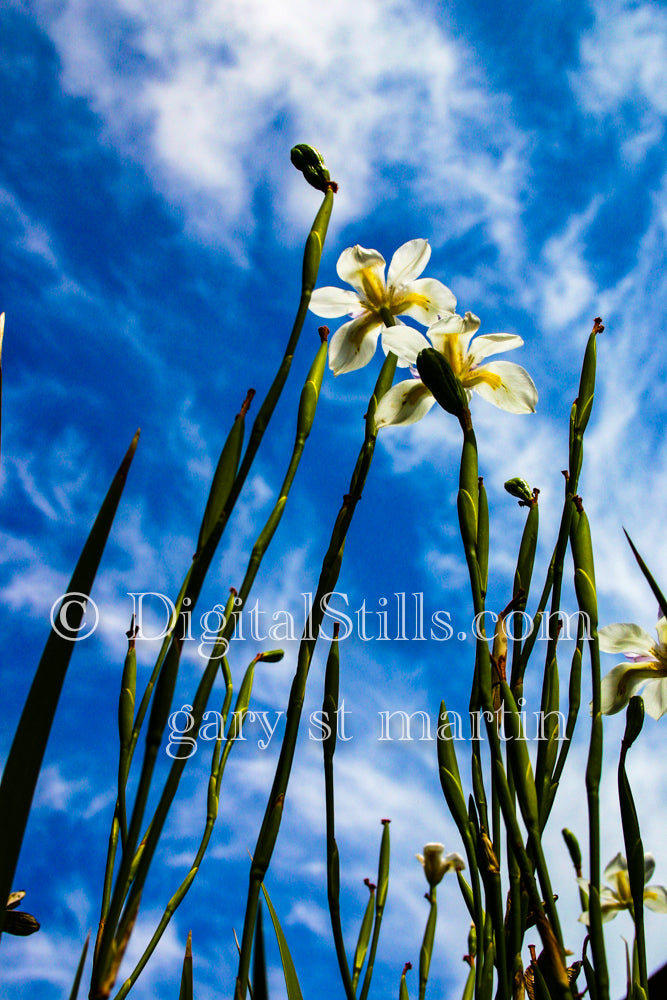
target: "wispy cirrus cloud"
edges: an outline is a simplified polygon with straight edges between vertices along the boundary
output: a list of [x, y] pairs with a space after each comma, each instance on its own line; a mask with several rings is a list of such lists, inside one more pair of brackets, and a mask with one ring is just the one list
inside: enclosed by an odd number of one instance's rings
[[572, 84], [584, 109], [600, 117], [611, 117], [624, 122], [622, 149], [630, 162], [639, 162], [651, 148], [660, 143], [664, 133], [667, 97], [664, 85], [664, 66], [667, 59], [667, 13], [660, 5], [652, 3], [631, 3], [626, 0], [616, 0], [611, 4], [595, 3], [595, 19], [591, 28], [582, 35], [580, 42], [580, 68], [572, 78]]
[[298, 0], [276, 7], [262, 0], [223, 4], [213, 0], [166, 6], [122, 0], [102, 8], [85, 0], [70, 0], [56, 8], [44, 2], [36, 8], [62, 59], [62, 83], [70, 93], [86, 97], [105, 121], [107, 133], [121, 149], [139, 160], [165, 195], [186, 208], [197, 230], [211, 239], [216, 228], [248, 232], [253, 225], [249, 211], [254, 191], [269, 178], [283, 189], [276, 207], [284, 226], [305, 221], [301, 182], [286, 165], [276, 163], [276, 151], [304, 138], [323, 148], [341, 186], [337, 224], [392, 196], [392, 169], [446, 220], [456, 207], [456, 230], [482, 223], [490, 240], [508, 249], [519, 241], [516, 219], [526, 166], [525, 139], [513, 123], [509, 100], [487, 88], [475, 52], [427, 10], [386, 0], [358, 5], [351, 1], [316, 11]]

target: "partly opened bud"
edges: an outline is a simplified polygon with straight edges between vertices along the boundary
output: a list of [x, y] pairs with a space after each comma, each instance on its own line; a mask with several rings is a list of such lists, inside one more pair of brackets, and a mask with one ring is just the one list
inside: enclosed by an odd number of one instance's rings
[[303, 143], [295, 146], [291, 149], [290, 156], [292, 164], [301, 171], [310, 185], [325, 193], [329, 187], [335, 189], [322, 155], [313, 147]]
[[448, 870], [462, 871], [465, 867], [465, 863], [462, 857], [456, 853], [451, 853], [443, 857], [444, 845], [437, 843], [432, 843], [425, 845], [423, 855], [415, 855], [422, 865], [427, 881], [432, 888], [438, 885]]
[[507, 481], [504, 485], [505, 490], [512, 496], [526, 503], [531, 503], [533, 498], [533, 494], [529, 485], [524, 479], [518, 477]]

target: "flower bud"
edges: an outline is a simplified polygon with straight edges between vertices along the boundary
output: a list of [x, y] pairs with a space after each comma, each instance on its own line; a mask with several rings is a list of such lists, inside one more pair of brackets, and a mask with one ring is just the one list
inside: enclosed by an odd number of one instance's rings
[[34, 933], [40, 929], [40, 923], [30, 914], [25, 912], [13, 910], [6, 910], [4, 928], [4, 932], [17, 936], [28, 936]]
[[460, 418], [468, 409], [468, 397], [462, 384], [455, 374], [447, 359], [438, 351], [434, 348], [426, 348], [418, 354], [416, 362], [419, 375], [424, 385], [428, 388], [442, 408]]
[[468, 938], [468, 950], [470, 959], [476, 957], [476, 950], [477, 940], [476, 929], [474, 923], [471, 923]]
[[279, 662], [284, 656], [284, 651], [280, 649], [259, 653], [256, 658], [259, 661], [271, 663]]
[[644, 720], [644, 704], [643, 699], [639, 696], [634, 696], [629, 699], [627, 711], [625, 731], [623, 741], [626, 749], [630, 748], [638, 736], [642, 728]]
[[505, 482], [504, 487], [509, 494], [521, 501], [528, 503], [532, 503], [533, 495], [530, 486], [524, 479], [517, 477]]
[[573, 832], [564, 827], [561, 832], [573, 863], [573, 865], [579, 877], [582, 869], [582, 857], [580, 847], [577, 839]]
[[313, 147], [303, 143], [295, 146], [291, 149], [290, 158], [293, 165], [302, 172], [307, 182], [317, 189], [324, 192], [331, 188], [335, 189], [335, 185], [332, 183], [322, 155]]

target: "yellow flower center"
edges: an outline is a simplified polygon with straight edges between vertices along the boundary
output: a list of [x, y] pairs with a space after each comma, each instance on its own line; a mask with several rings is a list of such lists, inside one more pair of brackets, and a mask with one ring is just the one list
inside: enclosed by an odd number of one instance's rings
[[364, 268], [359, 273], [359, 277], [364, 293], [366, 299], [366, 303], [371, 311], [378, 311], [386, 302], [387, 294], [384, 281], [380, 278], [375, 270], [371, 268]]
[[657, 676], [667, 676], [667, 647], [659, 643], [657, 646], [653, 647], [649, 650], [650, 654], [654, 656], [657, 662], [654, 664], [647, 664], [647, 666], [654, 666]]
[[617, 897], [622, 904], [627, 907], [632, 906], [632, 893], [631, 895], [628, 873], [625, 871], [619, 871], [614, 877], [616, 884], [616, 893]]
[[461, 348], [458, 334], [449, 334], [444, 337], [443, 350], [443, 354], [455, 374], [465, 383], [465, 377], [467, 373], [466, 357]]
[[428, 308], [431, 300], [425, 295], [417, 293], [406, 293], [400, 288], [392, 294], [390, 309], [394, 315], [404, 312], [414, 304], [424, 309]]
[[471, 388], [475, 385], [482, 383], [488, 384], [494, 390], [501, 388], [503, 383], [501, 377], [497, 374], [484, 369], [477, 369], [472, 372], [467, 374], [462, 377], [462, 382], [465, 388]]

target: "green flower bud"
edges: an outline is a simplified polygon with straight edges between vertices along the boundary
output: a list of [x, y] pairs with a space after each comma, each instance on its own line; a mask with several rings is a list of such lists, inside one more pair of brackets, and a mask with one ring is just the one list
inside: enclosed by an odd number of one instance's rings
[[517, 477], [505, 482], [504, 487], [507, 492], [512, 496], [527, 503], [531, 503], [533, 498], [532, 490], [527, 482], [521, 478]]
[[322, 155], [312, 146], [303, 143], [295, 146], [291, 149], [290, 156], [292, 164], [301, 171], [309, 184], [319, 190], [325, 192], [330, 188], [335, 191], [338, 187], [331, 180]]
[[280, 649], [268, 651], [258, 654], [256, 660], [269, 663], [279, 662], [284, 656], [284, 651]]
[[582, 868], [582, 857], [580, 847], [577, 839], [573, 832], [564, 827], [561, 832], [578, 876], [580, 876]]
[[623, 741], [626, 750], [630, 748], [640, 733], [644, 722], [644, 704], [643, 699], [639, 696], [632, 696], [629, 701], [627, 710], [625, 731]]
[[34, 933], [40, 929], [40, 924], [32, 915], [22, 911], [12, 910], [8, 910], [5, 915], [4, 931], [12, 935], [19, 936], [28, 936]]
[[433, 395], [442, 408], [460, 418], [468, 411], [468, 398], [465, 390], [461, 382], [457, 377], [446, 358], [434, 348], [426, 348], [417, 355], [417, 368], [422, 381]]
[[476, 948], [477, 940], [476, 929], [474, 923], [471, 923], [468, 938], [468, 949], [470, 957], [474, 957], [476, 954]]

